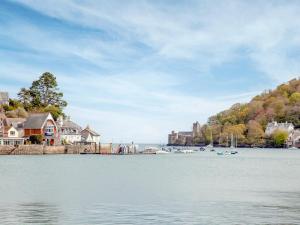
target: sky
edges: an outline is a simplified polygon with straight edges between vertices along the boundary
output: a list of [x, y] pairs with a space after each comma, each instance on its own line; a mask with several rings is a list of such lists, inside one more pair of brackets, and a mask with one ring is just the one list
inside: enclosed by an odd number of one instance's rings
[[65, 111], [73, 120], [83, 127], [87, 125], [101, 134], [102, 142], [119, 142], [166, 143], [168, 133], [172, 130], [191, 130], [194, 120], [204, 124], [211, 115], [228, 108], [236, 102], [247, 102], [254, 96], [300, 75], [300, 2], [296, 0], [284, 1], [254, 1], [174, 0], [118, 0], [103, 1], [73, 0], [1, 0], [0, 7], [0, 91], [9, 91], [10, 97], [15, 98], [21, 87], [27, 87], [44, 72], [52, 72], [57, 78], [59, 87], [68, 103]]

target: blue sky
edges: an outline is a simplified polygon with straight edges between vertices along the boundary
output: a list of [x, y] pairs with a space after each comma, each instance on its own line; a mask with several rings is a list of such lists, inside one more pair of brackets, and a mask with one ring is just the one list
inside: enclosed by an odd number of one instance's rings
[[88, 124], [100, 133], [104, 142], [134, 141], [139, 142], [166, 142], [169, 130], [190, 130], [193, 122], [197, 120], [203, 124], [209, 116], [229, 107], [234, 103], [248, 101], [253, 96], [299, 75], [300, 65], [300, 1], [173, 1], [132, 1], [128, 1], [26, 0], [17, 0], [13, 1], [1, 0], [0, 7], [0, 90], [7, 90], [13, 98], [21, 87], [27, 87], [45, 71], [54, 73], [69, 105], [66, 109], [67, 114], [82, 126]]

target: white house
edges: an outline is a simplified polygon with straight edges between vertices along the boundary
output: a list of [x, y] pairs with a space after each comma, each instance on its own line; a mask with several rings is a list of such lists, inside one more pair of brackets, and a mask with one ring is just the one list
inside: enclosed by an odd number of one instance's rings
[[81, 131], [82, 140], [83, 142], [87, 142], [99, 144], [100, 142], [100, 135], [94, 131], [89, 128], [91, 127], [87, 126], [84, 130]]
[[265, 131], [265, 134], [268, 136], [272, 135], [276, 130], [281, 130], [286, 131], [289, 135], [293, 133], [294, 129], [294, 125], [291, 123], [286, 122], [284, 123], [279, 123], [275, 121], [273, 122], [268, 123]]
[[57, 121], [57, 124], [59, 128], [59, 131], [60, 139], [62, 143], [73, 144], [77, 142], [81, 142], [82, 137], [81, 134], [82, 128], [78, 125], [75, 122], [71, 121], [70, 117], [67, 117], [65, 120], [61, 117], [59, 117]]
[[24, 137], [23, 139], [24, 131], [24, 123], [26, 119], [24, 118], [7, 118], [4, 113], [0, 113], [0, 145], [19, 145], [24, 144]]
[[20, 145], [24, 144], [24, 142], [23, 133], [19, 130], [12, 126], [8, 126], [10, 127], [4, 127], [4, 129], [2, 137], [0, 137], [0, 145]]

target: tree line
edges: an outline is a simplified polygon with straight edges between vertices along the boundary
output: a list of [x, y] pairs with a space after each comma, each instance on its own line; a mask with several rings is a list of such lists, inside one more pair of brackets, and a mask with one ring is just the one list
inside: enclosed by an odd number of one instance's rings
[[217, 144], [225, 146], [230, 142], [230, 136], [234, 135], [239, 145], [248, 146], [271, 146], [282, 147], [289, 136], [286, 132], [279, 130], [275, 132], [269, 137], [265, 135], [265, 130], [268, 123], [272, 121], [283, 122], [292, 122], [296, 128], [300, 126], [300, 79], [293, 79], [286, 83], [279, 85], [276, 89], [265, 91], [261, 94], [254, 97], [250, 102], [242, 104], [235, 104], [227, 110], [218, 113], [209, 118], [207, 124], [202, 126], [200, 134], [193, 139], [194, 144], [209, 143], [212, 141]]

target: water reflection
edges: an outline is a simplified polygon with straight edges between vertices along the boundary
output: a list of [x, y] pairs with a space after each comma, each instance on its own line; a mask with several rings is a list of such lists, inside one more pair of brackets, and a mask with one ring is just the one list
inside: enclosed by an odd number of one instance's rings
[[58, 224], [59, 220], [60, 220], [61, 212], [56, 205], [54, 205], [38, 202], [19, 204], [15, 206], [9, 205], [0, 208], [0, 224], [42, 224], [47, 225]]
[[84, 206], [79, 205], [75, 206], [65, 207], [64, 210], [56, 205], [43, 203], [29, 203], [3, 207], [0, 208], [0, 225], [39, 224], [47, 225], [62, 224], [70, 224], [74, 225], [79, 224], [168, 224], [297, 224], [300, 220], [300, 207], [293, 205], [284, 205], [252, 204], [248, 202], [230, 202], [200, 202], [196, 204], [184, 204], [156, 205], [138, 205], [93, 204]]

